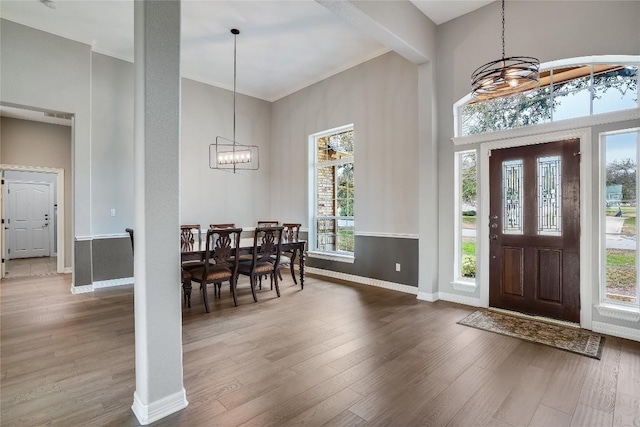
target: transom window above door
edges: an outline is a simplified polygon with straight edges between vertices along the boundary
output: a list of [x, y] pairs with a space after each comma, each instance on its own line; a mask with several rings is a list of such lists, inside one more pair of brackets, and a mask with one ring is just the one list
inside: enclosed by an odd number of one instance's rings
[[469, 94], [454, 106], [455, 136], [467, 136], [554, 122], [600, 114], [639, 108], [638, 97], [638, 85], [640, 56], [634, 63], [602, 63], [600, 57], [597, 62], [588, 63], [587, 58], [579, 58], [546, 64], [548, 69], [541, 71], [540, 86], [531, 91], [486, 101], [474, 101]]

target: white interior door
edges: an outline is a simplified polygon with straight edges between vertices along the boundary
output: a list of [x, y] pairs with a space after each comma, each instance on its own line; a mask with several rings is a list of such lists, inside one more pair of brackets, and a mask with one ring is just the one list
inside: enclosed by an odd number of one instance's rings
[[5, 209], [6, 205], [5, 194], [4, 169], [0, 173], [0, 214], [2, 219], [2, 223], [0, 227], [0, 231], [1, 253], [2, 258], [0, 266], [0, 278], [4, 278], [6, 273], [6, 261], [8, 258], [7, 254], [6, 239], [6, 220]]
[[8, 217], [9, 237], [9, 259], [50, 256], [50, 236], [49, 225], [51, 217], [50, 208], [50, 184], [8, 182], [8, 196], [9, 213]]

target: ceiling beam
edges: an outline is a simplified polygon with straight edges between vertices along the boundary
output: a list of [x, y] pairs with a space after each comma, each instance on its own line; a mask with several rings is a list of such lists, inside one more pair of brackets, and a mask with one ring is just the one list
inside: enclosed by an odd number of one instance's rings
[[339, 0], [315, 0], [357, 29], [375, 39], [410, 61], [416, 64], [423, 64], [431, 61], [435, 58], [436, 50], [436, 25], [414, 5], [407, 0], [387, 1]]

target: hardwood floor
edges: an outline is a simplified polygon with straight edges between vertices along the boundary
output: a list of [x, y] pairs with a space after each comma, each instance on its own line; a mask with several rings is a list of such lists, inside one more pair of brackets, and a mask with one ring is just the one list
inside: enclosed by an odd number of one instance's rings
[[51, 257], [21, 258], [17, 259], [9, 259], [6, 263], [6, 267], [5, 278], [7, 279], [20, 277], [46, 275], [56, 274], [57, 270], [57, 257], [53, 256]]
[[[259, 303], [253, 303], [246, 281], [239, 288], [239, 307], [234, 307], [226, 285], [221, 300], [211, 298], [211, 314], [203, 313], [201, 297], [194, 287], [191, 309], [183, 308], [184, 380], [189, 407], [154, 424], [160, 426], [281, 426], [286, 425], [371, 426], [640, 426], [640, 343], [608, 337], [602, 361], [455, 324], [474, 308], [445, 302], [423, 303], [411, 295], [354, 284], [338, 284], [308, 277], [303, 291], [289, 279], [281, 285], [281, 299], [267, 287], [258, 293]], [[92, 294], [69, 294], [69, 276], [44, 276], [1, 281], [1, 425], [122, 426], [138, 424], [130, 408], [135, 387], [134, 371], [133, 294], [132, 286], [100, 290]]]

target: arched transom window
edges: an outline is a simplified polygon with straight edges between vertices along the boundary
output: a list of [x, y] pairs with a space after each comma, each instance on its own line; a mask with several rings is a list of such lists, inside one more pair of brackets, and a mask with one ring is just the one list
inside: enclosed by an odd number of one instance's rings
[[[516, 128], [606, 113], [638, 108], [638, 85], [640, 57], [600, 57], [578, 58], [543, 64], [539, 87], [531, 91], [493, 100], [476, 102], [468, 95], [453, 106], [456, 119], [456, 136], [466, 136]], [[626, 59], [618, 62], [603, 62], [616, 59]]]

